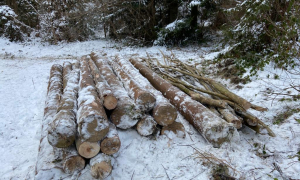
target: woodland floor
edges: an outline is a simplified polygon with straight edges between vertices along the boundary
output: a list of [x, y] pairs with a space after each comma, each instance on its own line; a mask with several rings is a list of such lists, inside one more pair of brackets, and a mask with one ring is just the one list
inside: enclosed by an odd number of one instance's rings
[[[252, 112], [263, 120], [277, 134], [275, 138], [268, 136], [266, 132], [258, 134], [246, 127], [239, 132], [239, 138], [234, 139], [231, 143], [223, 144], [220, 149], [213, 148], [181, 115], [179, 119], [186, 127], [186, 139], [172, 137], [160, 136], [154, 139], [139, 136], [135, 130], [118, 131], [122, 144], [120, 151], [114, 155], [113, 172], [107, 179], [112, 180], [143, 179], [148, 180], [157, 179], [162, 180], [209, 179], [218, 162], [222, 162], [229, 166], [229, 175], [242, 179], [282, 179], [286, 178], [299, 179], [300, 175], [300, 101], [282, 100], [282, 96], [275, 96], [272, 92], [286, 93], [279, 90], [287, 87], [292, 83], [300, 84], [300, 78], [279, 70], [275, 70], [270, 66], [256, 76], [251, 78], [251, 82], [238, 86], [218, 77], [213, 77], [217, 69], [212, 66], [204, 66], [204, 68], [211, 76], [224, 84], [232, 91], [253, 103], [268, 108], [268, 112]], [[44, 45], [39, 42], [32, 42], [24, 44], [12, 43], [4, 39], [0, 39], [0, 141], [0, 179], [34, 179], [36, 158], [38, 153], [45, 98], [50, 67], [55, 63], [61, 64], [65, 61], [74, 61], [84, 55], [88, 54], [92, 51], [101, 52], [107, 56], [138, 57], [147, 57], [146, 52], [163, 63], [163, 59], [159, 49], [165, 54], [170, 55], [172, 51], [176, 57], [184, 62], [199, 63], [213, 59], [220, 52], [212, 52], [214, 46], [210, 44], [200, 47], [193, 47], [168, 49], [164, 47], [136, 48], [128, 47], [104, 40], [54, 45]], [[209, 159], [203, 157], [210, 155]]]

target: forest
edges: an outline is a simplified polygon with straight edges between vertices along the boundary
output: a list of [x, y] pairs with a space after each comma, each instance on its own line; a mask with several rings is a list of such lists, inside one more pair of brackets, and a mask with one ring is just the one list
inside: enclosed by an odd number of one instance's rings
[[73, 180], [93, 180], [97, 179], [118, 180], [207, 180], [263, 179], [270, 180], [299, 180], [300, 173], [300, 0], [0, 0], [0, 123], [0, 155], [0, 179]]

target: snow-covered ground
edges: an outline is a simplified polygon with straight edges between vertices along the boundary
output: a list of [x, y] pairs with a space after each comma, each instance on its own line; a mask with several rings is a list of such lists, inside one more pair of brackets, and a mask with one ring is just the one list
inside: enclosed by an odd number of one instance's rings
[[[135, 130], [119, 131], [122, 144], [120, 151], [114, 157], [113, 172], [107, 179], [121, 180], [134, 179], [143, 179], [147, 180], [158, 179], [183, 179], [207, 179], [211, 177], [212, 163], [202, 156], [211, 153], [217, 160], [222, 161], [230, 166], [230, 174], [239, 179], [300, 179], [300, 163], [299, 159], [300, 145], [300, 123], [295, 120], [300, 119], [300, 113], [294, 114], [279, 125], [273, 125], [272, 122], [275, 115], [289, 108], [299, 108], [299, 101], [279, 101], [279, 98], [266, 96], [269, 91], [274, 90], [278, 87], [286, 87], [292, 82], [300, 84], [298, 77], [270, 68], [266, 68], [265, 72], [260, 72], [257, 77], [240, 89], [236, 89], [226, 81], [220, 79], [222, 83], [227, 84], [229, 89], [255, 104], [267, 107], [269, 112], [252, 112], [270, 126], [277, 136], [273, 139], [264, 132], [260, 135], [247, 128], [239, 131], [240, 138], [228, 143], [217, 149], [205, 141], [183, 117], [179, 116], [186, 129], [186, 139], [165, 137], [160, 135], [157, 139], [151, 139], [139, 136]], [[146, 51], [153, 57], [163, 59], [159, 50], [169, 55], [172, 51], [163, 47], [137, 48], [124, 47], [118, 44], [103, 40], [54, 45], [44, 45], [37, 41], [24, 44], [12, 43], [4, 39], [0, 39], [0, 137], [0, 179], [34, 179], [35, 169], [39, 145], [45, 98], [50, 67], [55, 63], [61, 64], [65, 61], [73, 61], [93, 51], [105, 53], [109, 56], [118, 55], [124, 57], [134, 56], [139, 57], [147, 57]], [[171, 49], [179, 60], [199, 62], [210, 59], [218, 53], [214, 52], [210, 53], [211, 47]], [[279, 79], [274, 78], [274, 74], [280, 75]]]

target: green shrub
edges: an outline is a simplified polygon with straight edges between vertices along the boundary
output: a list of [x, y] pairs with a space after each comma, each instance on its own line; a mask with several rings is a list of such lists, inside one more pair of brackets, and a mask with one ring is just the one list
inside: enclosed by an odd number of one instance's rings
[[231, 44], [232, 49], [222, 57], [229, 58], [235, 58], [237, 66], [244, 68], [251, 68], [252, 74], [256, 74], [257, 70], [263, 69], [268, 64], [271, 62], [275, 63], [276, 67], [282, 68], [291, 67], [295, 67], [297, 64], [294, 59], [300, 57], [299, 50], [299, 38], [300, 12], [300, 2], [295, 0], [246, 0], [242, 3], [237, 5], [235, 9], [229, 13], [245, 12], [244, 13], [241, 19], [237, 21], [236, 25], [229, 29], [225, 34], [226, 37], [225, 42]]

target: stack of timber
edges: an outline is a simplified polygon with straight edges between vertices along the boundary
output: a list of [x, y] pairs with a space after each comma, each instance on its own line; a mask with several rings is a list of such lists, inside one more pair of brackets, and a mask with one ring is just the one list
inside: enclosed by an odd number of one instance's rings
[[[149, 136], [155, 134], [161, 129], [173, 127], [173, 131], [169, 129], [161, 132], [165, 134], [171, 133], [180, 134], [179, 137], [185, 137], [185, 130], [183, 125], [179, 122], [176, 122], [182, 125], [180, 126], [171, 126], [175, 121], [177, 117], [177, 109], [164, 98], [162, 94], [158, 91], [131, 65], [129, 61], [122, 61], [117, 58], [112, 58], [110, 61], [105, 58], [100, 58], [92, 53], [91, 57], [107, 82], [112, 89], [113, 93], [118, 100], [118, 104], [115, 110], [113, 110], [110, 119], [118, 128], [125, 129], [135, 127], [138, 133], [143, 136]], [[128, 120], [136, 120], [131, 126], [124, 126], [125, 123], [129, 125]], [[125, 107], [132, 107], [128, 110], [118, 110]], [[120, 112], [128, 114], [121, 114], [124, 118], [120, 118]], [[130, 104], [130, 106], [124, 106], [124, 104]], [[130, 115], [134, 113], [135, 117]]]
[[[38, 160], [36, 166], [36, 174], [35, 179], [100, 179], [107, 177], [111, 172], [112, 168], [110, 155], [117, 153], [121, 145], [116, 128], [112, 123], [109, 123], [104, 108], [95, 87], [94, 81], [89, 69], [87, 57], [83, 57], [79, 63], [72, 64], [66, 61], [63, 67], [57, 64], [53, 65], [50, 71], [50, 75], [44, 113], [44, 119], [42, 127], [42, 133], [39, 150]], [[82, 174], [84, 170], [88, 168], [88, 173]], [[103, 147], [103, 151], [99, 152], [101, 147]]]
[[118, 63], [121, 68], [134, 80], [143, 88], [146, 89], [156, 97], [156, 102], [153, 109], [151, 113], [145, 115], [145, 116], [137, 125], [137, 130], [139, 134], [145, 136], [149, 135], [153, 133], [155, 129], [156, 123], [161, 126], [161, 134], [167, 135], [170, 133], [174, 133], [178, 137], [185, 138], [185, 129], [181, 122], [177, 119], [177, 109], [164, 97], [163, 97], [162, 93], [155, 89], [146, 78], [142, 76], [139, 72], [128, 60], [118, 58], [114, 58], [114, 62]]
[[[156, 66], [148, 55], [148, 59], [144, 59], [150, 67], [150, 68], [155, 70], [160, 76], [154, 75], [161, 79], [157, 81], [164, 79], [166, 83], [167, 82], [177, 87], [194, 100], [199, 102], [204, 105], [212, 112], [218, 116], [222, 118], [233, 125], [236, 129], [240, 129], [245, 126], [246, 126], [254, 130], [258, 133], [263, 129], [267, 130], [269, 135], [273, 137], [275, 136], [274, 132], [262, 121], [249, 112], [248, 109], [252, 109], [258, 111], [267, 111], [267, 109], [253, 104], [241, 97], [229, 91], [225, 86], [214, 80], [210, 78], [205, 77], [203, 73], [198, 69], [194, 66], [186, 64], [175, 58], [175, 56], [169, 57], [165, 56], [162, 52], [165, 62], [165, 66], [157, 61]], [[130, 59], [133, 64], [137, 64], [136, 67], [141, 69], [145, 68], [141, 63], [134, 59]], [[144, 75], [148, 77], [152, 76], [149, 71], [142, 70], [144, 73], [148, 72]], [[155, 78], [152, 83], [157, 83]]]

